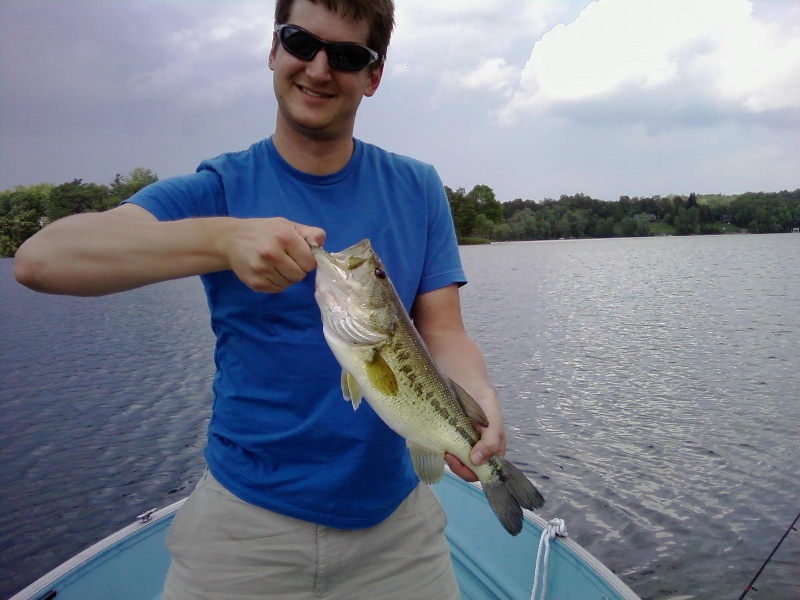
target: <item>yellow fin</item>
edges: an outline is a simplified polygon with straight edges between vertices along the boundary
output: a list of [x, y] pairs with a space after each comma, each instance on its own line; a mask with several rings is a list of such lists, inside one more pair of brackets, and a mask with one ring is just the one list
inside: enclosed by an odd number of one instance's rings
[[471, 420], [484, 427], [488, 427], [489, 423], [484, 411], [480, 406], [461, 386], [450, 378], [450, 383], [458, 401], [467, 417]]
[[341, 380], [341, 388], [344, 399], [351, 402], [353, 406], [353, 410], [357, 410], [363, 397], [361, 389], [358, 383], [348, 371], [342, 369]]
[[407, 442], [411, 457], [414, 470], [421, 481], [427, 484], [432, 484], [437, 482], [442, 478], [445, 469], [444, 452], [436, 452], [420, 446]]
[[371, 359], [366, 364], [366, 369], [367, 375], [371, 383], [377, 391], [389, 396], [393, 396], [397, 395], [399, 389], [399, 385], [395, 375], [390, 367], [382, 357], [379, 352], [375, 351]]

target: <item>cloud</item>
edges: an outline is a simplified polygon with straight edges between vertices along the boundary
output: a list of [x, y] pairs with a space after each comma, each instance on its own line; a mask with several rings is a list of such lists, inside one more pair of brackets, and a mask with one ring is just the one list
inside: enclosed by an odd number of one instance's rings
[[697, 111], [744, 112], [756, 116], [766, 112], [792, 110], [800, 107], [800, 41], [796, 30], [782, 22], [754, 17], [752, 3], [745, 0], [661, 0], [657, 3], [626, 0], [598, 0], [588, 5], [572, 23], [555, 25], [535, 43], [512, 96], [496, 113], [501, 122], [512, 123], [526, 116], [549, 113], [567, 115], [589, 105], [636, 106], [636, 113], [619, 113], [619, 117], [640, 120], [680, 119]]
[[515, 80], [519, 75], [519, 69], [507, 64], [505, 60], [501, 58], [489, 58], [483, 60], [478, 67], [460, 78], [459, 85], [465, 89], [474, 90], [484, 90], [506, 94], [510, 94]]
[[[492, 186], [499, 198], [544, 197], [580, 191], [597, 197], [710, 190], [729, 193], [797, 187], [799, 123], [797, 45], [800, 34], [800, 4], [779, 0], [693, 0], [689, 2], [621, 0], [398, 0], [397, 24], [380, 93], [362, 103], [355, 134], [363, 140], [435, 164], [447, 186], [468, 188], [479, 183]], [[273, 2], [258, 0], [206, 2], [147, 0], [0, 0], [0, 188], [43, 181], [110, 181], [115, 174], [143, 165], [166, 177], [192, 171], [202, 159], [245, 147], [271, 133], [277, 108], [267, 65]], [[517, 126], [497, 127], [501, 116]]]
[[131, 89], [140, 96], [167, 100], [179, 98], [187, 105], [198, 107], [207, 106], [216, 107], [234, 103], [244, 95], [264, 92], [268, 83], [267, 62], [272, 36], [272, 13], [264, 9], [263, 3], [238, 3], [235, 11], [226, 10], [199, 20], [183, 15], [183, 27], [174, 30], [159, 41], [162, 58], [157, 66], [134, 74], [130, 79]]

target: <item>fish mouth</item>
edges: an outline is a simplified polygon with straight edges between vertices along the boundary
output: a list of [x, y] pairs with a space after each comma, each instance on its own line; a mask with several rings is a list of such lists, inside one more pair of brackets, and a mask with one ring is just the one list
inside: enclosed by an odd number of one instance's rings
[[352, 269], [353, 259], [363, 261], [375, 255], [369, 239], [365, 239], [339, 252], [331, 253], [316, 245], [309, 246], [319, 267], [331, 266], [342, 272]]

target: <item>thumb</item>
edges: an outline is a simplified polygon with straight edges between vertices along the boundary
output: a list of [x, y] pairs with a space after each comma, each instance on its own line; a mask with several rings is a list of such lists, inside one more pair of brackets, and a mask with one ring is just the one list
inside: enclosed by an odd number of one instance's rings
[[491, 428], [480, 428], [481, 439], [476, 442], [471, 451], [470, 458], [475, 465], [480, 465], [495, 455], [503, 455], [505, 450], [502, 437], [502, 433], [499, 434]]
[[304, 224], [294, 223], [295, 229], [300, 236], [304, 238], [309, 245], [314, 245], [322, 247], [326, 238], [326, 234], [323, 229], [315, 227], [303, 225]]

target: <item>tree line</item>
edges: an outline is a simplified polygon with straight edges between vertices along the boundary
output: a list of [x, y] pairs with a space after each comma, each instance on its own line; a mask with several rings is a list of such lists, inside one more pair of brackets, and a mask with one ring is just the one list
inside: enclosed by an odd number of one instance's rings
[[[745, 231], [755, 233], [787, 232], [800, 225], [800, 189], [792, 191], [747, 193], [739, 195], [706, 195], [635, 197], [621, 196], [618, 201], [598, 200], [583, 194], [563, 195], [558, 199], [498, 201], [491, 187], [477, 184], [468, 192], [463, 188], [445, 190], [460, 243], [482, 243], [497, 241], [646, 236], [663, 234], [678, 235], [705, 234]], [[126, 175], [118, 174], [109, 185], [86, 183], [79, 179], [58, 185], [43, 183], [0, 192], [0, 256], [11, 257], [25, 240], [51, 221], [73, 214], [106, 210], [118, 205], [141, 189], [158, 180], [158, 176], [149, 169], [138, 167]]]
[[547, 198], [541, 201], [517, 199], [500, 204], [490, 186], [477, 185], [471, 190], [445, 188], [459, 239], [462, 243], [496, 241], [623, 237], [666, 235], [714, 234], [734, 232], [765, 233], [788, 232], [800, 225], [800, 189], [792, 191], [746, 193], [738, 195], [678, 195], [643, 197], [621, 196], [617, 202], [595, 199], [583, 194], [563, 195], [557, 200]]
[[126, 175], [117, 174], [114, 180], [108, 185], [84, 182], [80, 179], [58, 185], [44, 183], [27, 186], [18, 186], [10, 190], [0, 192], [0, 256], [5, 257], [13, 256], [17, 249], [24, 241], [50, 222], [72, 214], [104, 211], [114, 207], [148, 185], [158, 180], [158, 176], [149, 169], [138, 167]]

